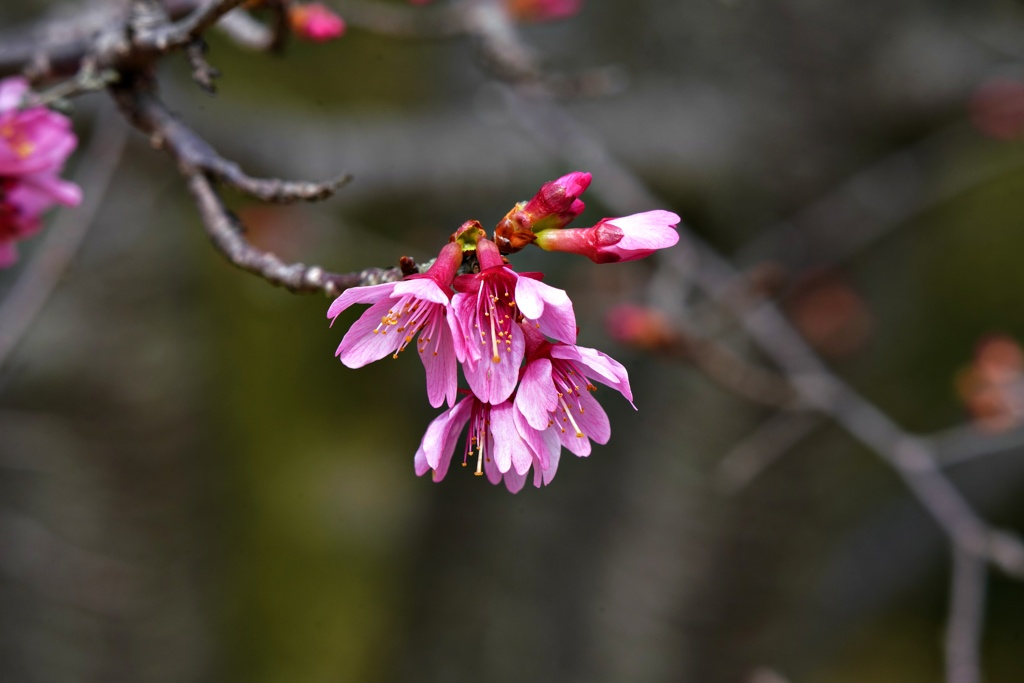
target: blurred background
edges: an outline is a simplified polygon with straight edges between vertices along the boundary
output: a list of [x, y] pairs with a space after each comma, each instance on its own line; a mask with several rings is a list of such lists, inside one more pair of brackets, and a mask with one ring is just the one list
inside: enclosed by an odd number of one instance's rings
[[[729, 318], [692, 296], [687, 243], [648, 261], [598, 267], [583, 258], [528, 250], [513, 257], [517, 270], [540, 270], [574, 299], [583, 345], [598, 347], [627, 365], [638, 412], [607, 388], [596, 393], [612, 419], [612, 440], [583, 461], [565, 453], [553, 484], [513, 495], [455, 467], [439, 485], [413, 474], [412, 457], [431, 418], [419, 362], [411, 354], [349, 371], [332, 356], [355, 310], [328, 328], [323, 297], [293, 295], [228, 266], [210, 246], [174, 165], [134, 131], [78, 259], [0, 374], [0, 680], [16, 682], [582, 682], [911, 683], [941, 680], [950, 565], [949, 543], [890, 468], [826, 419], [751, 400], [721, 380], [727, 371], [614, 338], [606, 318], [618, 303], [640, 304], [733, 354], [743, 366], [769, 368]], [[1024, 526], [1024, 387], [1019, 340], [1024, 338], [1024, 7], [1017, 1], [646, 0], [631, 4], [590, 1], [570, 20], [521, 27], [523, 39], [553, 73], [597, 75], [603, 86], [561, 105], [614, 157], [654, 190], [671, 210], [748, 274], [752, 291], [770, 294], [835, 372], [908, 431], [933, 437], [951, 479], [987, 521], [1012, 529]], [[400, 39], [363, 30], [354, 22], [343, 37], [326, 45], [292, 42], [283, 58], [248, 52], [213, 34], [209, 58], [223, 73], [215, 99], [194, 88], [181, 58], [166, 59], [161, 84], [168, 104], [230, 158], [257, 175], [318, 179], [349, 171], [355, 180], [324, 204], [279, 207], [230, 198], [255, 243], [288, 259], [345, 271], [431, 258], [459, 223], [476, 218], [490, 229], [514, 203], [572, 168], [523, 125], [467, 40]], [[992, 572], [986, 604], [982, 666], [987, 683], [1024, 681], [1024, 585]], [[76, 99], [75, 121], [83, 142], [117, 117], [102, 94]], [[0, 24], [9, 31], [54, 8], [20, 0], [0, 7]], [[615, 213], [599, 199], [614, 180], [595, 174], [581, 226]], [[20, 276], [15, 268], [0, 272], [0, 298]], [[23, 262], [31, 260], [38, 239], [24, 243]]]

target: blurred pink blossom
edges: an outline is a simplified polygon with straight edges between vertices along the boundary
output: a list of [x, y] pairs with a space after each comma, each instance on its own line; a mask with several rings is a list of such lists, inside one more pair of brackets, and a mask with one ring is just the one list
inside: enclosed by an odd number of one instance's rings
[[20, 108], [28, 92], [28, 84], [23, 78], [10, 78], [0, 82], [0, 267], [8, 266], [16, 260], [15, 241], [29, 236], [39, 229], [41, 214], [56, 203], [74, 206], [81, 202], [80, 188], [58, 177], [67, 158], [78, 144], [67, 117], [39, 106]]
[[296, 4], [292, 5], [289, 10], [289, 20], [293, 33], [300, 38], [316, 42], [326, 42], [337, 38], [344, 34], [346, 26], [342, 18], [329, 8], [321, 3]]

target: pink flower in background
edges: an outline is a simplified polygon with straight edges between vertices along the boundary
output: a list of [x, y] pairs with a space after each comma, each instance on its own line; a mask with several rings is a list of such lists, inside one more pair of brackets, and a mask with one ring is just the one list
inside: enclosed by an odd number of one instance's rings
[[568, 18], [577, 14], [582, 7], [582, 0], [506, 0], [506, 4], [510, 13], [518, 20], [528, 22], [540, 22]]
[[544, 482], [543, 472], [554, 458], [557, 463], [557, 440], [529, 427], [522, 430], [516, 424], [512, 402], [508, 400], [493, 406], [470, 394], [430, 423], [414, 459], [414, 466], [418, 476], [433, 470], [433, 481], [441, 481], [447, 473], [459, 437], [468, 422], [469, 428], [464, 442], [462, 463], [465, 467], [472, 458], [476, 458], [476, 475], [485, 475], [494, 484], [504, 481], [508, 489], [514, 493], [522, 489], [531, 465], [538, 471], [534, 481]]
[[536, 243], [545, 250], [567, 252], [584, 255], [597, 263], [625, 262], [643, 258], [658, 250], [676, 245], [679, 238], [676, 228], [680, 220], [679, 215], [661, 209], [623, 217], [603, 219], [592, 228], [552, 230], [545, 231], [537, 235]]
[[293, 33], [300, 38], [316, 42], [326, 42], [339, 37], [345, 32], [346, 27], [343, 19], [332, 10], [321, 3], [309, 3], [305, 4], [294, 4], [289, 9], [289, 20]]
[[535, 325], [544, 333], [560, 339], [575, 340], [576, 332], [575, 318], [571, 302], [565, 292], [548, 286], [526, 275], [518, 274], [504, 264], [495, 243], [482, 238], [476, 246], [481, 272], [458, 276], [453, 283], [457, 292], [452, 301], [453, 316], [460, 332], [455, 339], [456, 353], [471, 389], [482, 401], [495, 404], [505, 401], [514, 391], [525, 350], [521, 321]]
[[605, 318], [605, 329], [612, 338], [624, 344], [628, 344], [644, 350], [660, 350], [670, 348], [682, 342], [679, 333], [675, 331], [664, 313], [659, 310], [634, 304], [620, 304], [609, 310]]
[[461, 246], [450, 242], [443, 248], [435, 262], [427, 272], [401, 281], [366, 287], [357, 287], [346, 290], [330, 305], [327, 316], [333, 320], [354, 303], [372, 304], [346, 333], [335, 354], [347, 367], [358, 368], [392, 354], [396, 356], [418, 335], [417, 345], [426, 373], [428, 398], [432, 406], [438, 407], [447, 400], [449, 405], [454, 405], [457, 383], [457, 371], [450, 316], [451, 283], [462, 259]]
[[552, 432], [563, 445], [578, 456], [588, 456], [591, 449], [590, 440], [603, 445], [610, 437], [610, 424], [606, 414], [597, 401], [589, 394], [596, 389], [589, 380], [593, 379], [620, 392], [632, 404], [632, 396], [625, 367], [605, 354], [590, 348], [551, 342], [531, 330], [527, 330], [527, 361], [514, 403], [515, 411], [530, 428]]
[[18, 108], [28, 91], [28, 83], [22, 78], [10, 78], [0, 82], [0, 268], [16, 261], [15, 241], [26, 237], [39, 230], [41, 214], [56, 203], [74, 206], [81, 202], [80, 189], [72, 183], [62, 180], [59, 175], [67, 158], [77, 145], [77, 140], [66, 117], [42, 107]]

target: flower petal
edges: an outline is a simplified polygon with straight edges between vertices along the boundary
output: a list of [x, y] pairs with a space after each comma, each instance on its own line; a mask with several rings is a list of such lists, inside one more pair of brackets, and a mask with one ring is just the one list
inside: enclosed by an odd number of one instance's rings
[[447, 306], [450, 302], [448, 295], [434, 280], [429, 278], [419, 277], [419, 278], [404, 280], [394, 284], [394, 290], [392, 296], [395, 297], [410, 295], [420, 299]]
[[587, 376], [620, 392], [631, 404], [636, 409], [628, 379], [628, 372], [620, 363], [606, 354], [591, 348], [572, 345], [553, 345], [550, 350], [550, 355], [554, 358], [568, 360], [581, 364], [591, 371]]
[[446, 321], [436, 319], [421, 331], [420, 336], [422, 340], [427, 333], [431, 341], [425, 344], [421, 341], [419, 355], [425, 369], [428, 399], [432, 407], [440, 407], [446, 400], [449, 406], [454, 406], [457, 388], [457, 361], [452, 336]]
[[537, 280], [527, 277], [517, 277], [515, 295], [516, 304], [525, 318], [536, 323], [541, 332], [560, 341], [570, 344], [576, 342], [577, 328], [572, 303], [565, 291], [547, 285]]
[[363, 314], [351, 327], [343, 338], [335, 353], [346, 366], [353, 369], [362, 367], [395, 352], [404, 340], [403, 334], [385, 329], [378, 331], [382, 318], [388, 314], [393, 303], [392, 299], [385, 299], [367, 309]]
[[546, 358], [539, 358], [527, 363], [516, 394], [514, 405], [517, 411], [522, 414], [529, 426], [537, 430], [545, 430], [550, 421], [550, 413], [556, 409], [558, 404], [557, 390], [552, 379], [552, 362]]
[[397, 283], [383, 283], [383, 284], [364, 287], [354, 287], [346, 290], [331, 303], [326, 316], [334, 320], [342, 312], [352, 305], [358, 303], [376, 303], [382, 299], [390, 296]]
[[526, 473], [518, 473], [514, 468], [503, 474], [505, 484], [508, 491], [513, 494], [518, 493], [524, 487], [527, 477]]
[[610, 423], [606, 413], [596, 399], [588, 392], [584, 392], [580, 397], [581, 410], [575, 411], [574, 418], [585, 435], [598, 444], [606, 444], [611, 436]]
[[444, 412], [431, 422], [425, 433], [420, 446], [429, 467], [439, 471], [439, 476], [435, 475], [435, 480], [440, 480], [446, 471], [457, 439], [467, 421], [473, 405], [473, 397], [466, 397], [452, 408]]
[[497, 404], [507, 400], [515, 389], [521, 364], [525, 353], [525, 343], [522, 331], [516, 323], [510, 327], [511, 343], [509, 348], [499, 345], [498, 363], [489, 356], [485, 356], [474, 363], [465, 362], [463, 366], [464, 375], [473, 393], [483, 402]]

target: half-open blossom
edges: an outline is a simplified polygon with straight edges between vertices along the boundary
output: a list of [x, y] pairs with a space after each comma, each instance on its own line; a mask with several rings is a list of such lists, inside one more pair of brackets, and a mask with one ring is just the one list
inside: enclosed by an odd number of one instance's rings
[[571, 17], [579, 12], [583, 4], [582, 0], [506, 0], [506, 4], [511, 14], [520, 21], [533, 22], [549, 21]]
[[553, 432], [563, 446], [579, 456], [588, 456], [591, 449], [590, 440], [603, 445], [610, 437], [610, 425], [607, 415], [591, 394], [595, 389], [591, 379], [617, 390], [632, 404], [632, 395], [626, 370], [622, 365], [602, 352], [586, 347], [550, 342], [532, 330], [527, 330], [527, 361], [514, 402], [515, 411], [530, 428]]
[[297, 37], [316, 42], [325, 42], [340, 37], [346, 29], [343, 19], [323, 4], [314, 2], [315, 3], [295, 4], [290, 7], [288, 14], [289, 22], [293, 32]]
[[678, 242], [679, 236], [676, 227], [680, 220], [679, 216], [669, 211], [655, 210], [623, 217], [603, 219], [593, 227], [578, 229], [547, 230], [537, 234], [536, 243], [542, 248], [549, 251], [569, 252], [583, 255], [598, 263], [624, 262], [644, 258], [657, 250], [673, 246]]
[[522, 323], [533, 325], [543, 333], [563, 341], [576, 341], [576, 324], [572, 304], [565, 292], [541, 283], [534, 275], [517, 273], [504, 264], [496, 244], [482, 238], [477, 244], [476, 252], [481, 269], [479, 273], [458, 276], [454, 282], [456, 293], [452, 301], [453, 316], [459, 331], [455, 339], [456, 353], [471, 389], [484, 402], [498, 404], [509, 398], [515, 388], [525, 349]]
[[534, 234], [546, 230], [563, 228], [583, 212], [585, 205], [579, 198], [591, 183], [591, 174], [583, 172], [572, 172], [555, 180], [545, 183], [530, 201], [518, 203], [499, 223], [495, 230], [495, 239], [503, 253], [514, 253], [534, 242]]
[[66, 160], [77, 144], [77, 140], [66, 117], [42, 107], [19, 108], [28, 91], [28, 83], [22, 78], [10, 78], [0, 82], [0, 267], [8, 265], [16, 259], [14, 242], [30, 235], [38, 230], [42, 213], [56, 203], [76, 206], [81, 200], [80, 188], [58, 177]]
[[512, 401], [491, 405], [470, 394], [430, 423], [414, 458], [414, 467], [418, 476], [432, 470], [433, 481], [441, 481], [448, 471], [457, 442], [465, 426], [469, 425], [462, 452], [462, 465], [466, 466], [475, 458], [475, 472], [478, 476], [486, 474], [491, 483], [496, 484], [504, 480], [506, 486], [513, 494], [521, 489], [531, 466], [535, 468], [535, 484], [547, 483], [543, 475], [553, 462], [557, 464], [559, 444], [554, 436], [526, 426], [517, 426]]
[[457, 365], [453, 339], [450, 301], [452, 280], [462, 260], [462, 250], [458, 244], [450, 243], [443, 248], [435, 262], [426, 273], [411, 276], [401, 281], [365, 287], [349, 288], [330, 305], [327, 316], [333, 320], [354, 303], [372, 304], [346, 333], [335, 354], [347, 367], [358, 368], [389, 355], [395, 356], [409, 345], [418, 334], [417, 347], [426, 372], [428, 397], [432, 406], [439, 407], [446, 399], [449, 405], [454, 405], [457, 383]]

